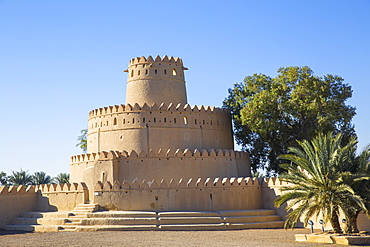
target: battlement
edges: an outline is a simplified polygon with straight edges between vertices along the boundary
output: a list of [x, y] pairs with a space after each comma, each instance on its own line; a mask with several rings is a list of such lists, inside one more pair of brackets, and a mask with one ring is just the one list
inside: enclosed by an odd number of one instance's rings
[[125, 105], [121, 104], [121, 105], [110, 106], [97, 109], [95, 109], [89, 112], [89, 118], [97, 117], [102, 116], [119, 113], [142, 112], [166, 111], [171, 112], [190, 112], [208, 114], [217, 114], [221, 115], [230, 114], [229, 110], [222, 108], [207, 106], [200, 105], [200, 106], [195, 105], [191, 106], [188, 104], [175, 104], [169, 103], [171, 104], [161, 103], [159, 106], [155, 103], [150, 106], [145, 103], [142, 106], [136, 103], [133, 105], [129, 104]]
[[157, 152], [151, 149], [148, 154], [143, 150], [137, 153], [137, 152], [133, 150], [129, 152], [125, 151], [125, 150], [121, 152], [117, 151], [111, 151], [107, 152], [105, 151], [94, 153], [90, 153], [73, 156], [71, 158], [71, 164], [75, 163], [86, 162], [94, 161], [100, 159], [128, 158], [132, 159], [139, 158], [152, 158], [161, 157], [184, 158], [217, 158], [237, 158], [246, 159], [248, 155], [246, 152], [223, 149], [206, 149], [200, 150], [196, 149], [192, 151], [193, 150], [187, 149], [171, 149], [165, 150], [159, 149]]
[[168, 57], [166, 54], [162, 59], [158, 54], [154, 60], [152, 56], [148, 56], [148, 58], [147, 58], [143, 56], [134, 58], [129, 61], [129, 66], [134, 65], [149, 63], [176, 63], [182, 66], [183, 64], [182, 59], [181, 59], [177, 57], [171, 57], [173, 56]]
[[28, 194], [36, 193], [36, 186], [32, 185], [26, 187], [26, 186], [21, 185], [19, 186], [11, 186], [9, 187], [5, 186], [1, 186], [0, 189], [0, 195], [3, 195]]
[[0, 189], [0, 196], [4, 195], [29, 194], [36, 193], [40, 191], [41, 193], [56, 192], [78, 192], [83, 191], [88, 189], [85, 183], [81, 182], [82, 183], [77, 183], [55, 184], [48, 184], [36, 185], [22, 186], [24, 185], [16, 186], [11, 186], [9, 187], [5, 186], [1, 186]]
[[156, 181], [155, 179], [148, 181], [143, 180], [141, 183], [136, 180], [129, 182], [125, 180], [121, 183], [118, 181], [114, 181], [114, 183], [107, 181], [103, 183], [99, 180], [94, 187], [94, 191], [106, 191], [119, 190], [142, 189], [167, 189], [171, 188], [175, 189], [198, 188], [210, 187], [208, 188], [225, 187], [236, 187], [247, 186], [251, 187], [260, 186], [263, 181], [262, 179], [248, 177], [242, 178], [220, 178], [210, 179], [212, 178], [202, 179], [201, 178], [195, 179], [191, 178], [187, 180], [181, 179], [177, 180], [171, 179], [168, 183], [164, 178], [160, 181]]

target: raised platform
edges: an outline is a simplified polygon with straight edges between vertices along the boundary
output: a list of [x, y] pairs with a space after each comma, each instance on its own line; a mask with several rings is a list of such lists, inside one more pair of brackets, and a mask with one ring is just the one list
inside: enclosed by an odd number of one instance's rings
[[283, 228], [284, 222], [279, 215], [277, 215], [275, 210], [258, 209], [254, 210], [241, 210], [206, 212], [161, 212], [139, 211], [96, 211], [98, 205], [91, 205], [81, 204], [73, 212], [27, 212], [21, 213], [19, 217], [12, 219], [11, 224], [3, 228], [6, 230], [16, 230], [40, 232], [74, 231], [79, 232], [85, 231], [126, 230], [219, 230], [269, 228]]
[[357, 236], [346, 235], [336, 234], [295, 234], [295, 237], [296, 241], [304, 242], [321, 243], [333, 244], [350, 245], [355, 245], [370, 246], [370, 237], [369, 235], [365, 236], [361, 236], [360, 234]]

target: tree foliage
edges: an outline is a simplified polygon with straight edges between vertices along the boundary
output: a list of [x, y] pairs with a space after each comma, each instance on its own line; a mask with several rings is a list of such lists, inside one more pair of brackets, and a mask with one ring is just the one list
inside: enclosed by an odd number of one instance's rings
[[53, 183], [54, 179], [52, 178], [44, 172], [35, 172], [32, 176], [32, 183], [33, 185], [48, 184]]
[[84, 129], [80, 131], [81, 135], [77, 137], [78, 144], [77, 142], [76, 147], [80, 147], [83, 152], [86, 153], [87, 151], [87, 139], [88, 129]]
[[278, 165], [282, 162], [277, 158], [281, 154], [287, 153], [287, 148], [296, 145], [296, 140], [310, 140], [319, 132], [343, 133], [343, 143], [348, 142], [350, 136], [355, 134], [351, 120], [355, 114], [355, 108], [345, 104], [346, 100], [352, 96], [352, 89], [348, 84], [344, 83], [341, 77], [334, 75], [326, 75], [322, 77], [315, 76], [309, 67], [287, 67], [278, 69], [278, 75], [274, 78], [261, 74], [256, 74], [246, 77], [242, 83], [235, 84], [233, 88], [229, 89], [229, 96], [224, 101], [224, 107], [231, 111], [233, 118], [235, 136], [237, 143], [250, 153], [251, 165], [254, 170], [258, 168], [265, 168], [268, 173], [277, 173], [282, 171]]
[[55, 181], [59, 184], [64, 183], [69, 183], [70, 178], [70, 174], [68, 173], [60, 173], [56, 176], [58, 177], [55, 177]]
[[4, 186], [8, 185], [8, 177], [6, 173], [2, 171], [0, 173], [0, 185], [2, 186], [6, 185]]
[[21, 169], [20, 171], [12, 171], [12, 173], [8, 178], [10, 185], [18, 186], [21, 185], [27, 186], [32, 184], [32, 175], [29, 174], [28, 171], [25, 171]]
[[[287, 211], [291, 210], [287, 216], [285, 227], [289, 227], [294, 228], [299, 219], [303, 216], [305, 225], [312, 216], [318, 217], [322, 213], [325, 222], [330, 222], [334, 231], [338, 233], [342, 231], [339, 222], [339, 214], [341, 209], [348, 220], [350, 217], [350, 213], [360, 210], [367, 212], [367, 208], [364, 202], [364, 198], [358, 195], [351, 184], [347, 182], [346, 177], [354, 175], [349, 172], [343, 172], [343, 166], [349, 167], [353, 165], [352, 159], [356, 148], [357, 141], [354, 137], [349, 140], [347, 145], [341, 146], [342, 135], [338, 133], [335, 137], [332, 133], [326, 135], [320, 134], [310, 142], [306, 140], [298, 142], [300, 147], [293, 147], [289, 148], [290, 154], [283, 155], [280, 157], [291, 162], [281, 165], [288, 171], [281, 175], [282, 180], [292, 184], [283, 188], [284, 193], [275, 200], [275, 204], [278, 208], [287, 202]], [[365, 173], [358, 173], [356, 177], [353, 181], [365, 181], [369, 179]]]

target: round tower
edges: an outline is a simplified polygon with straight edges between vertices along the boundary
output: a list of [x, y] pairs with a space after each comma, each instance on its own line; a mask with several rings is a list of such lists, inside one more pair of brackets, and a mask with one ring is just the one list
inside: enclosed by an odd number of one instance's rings
[[126, 93], [126, 104], [134, 105], [136, 102], [140, 105], [147, 104], [152, 106], [155, 102], [159, 105], [163, 102], [167, 104], [171, 103], [176, 104], [180, 103], [185, 105], [187, 102], [187, 97], [185, 83], [184, 70], [188, 70], [183, 65], [182, 60], [178, 58], [164, 56], [162, 59], [158, 56], [154, 59], [150, 56], [147, 58], [143, 57], [131, 59], [129, 63], [128, 69], [124, 71], [128, 73]]

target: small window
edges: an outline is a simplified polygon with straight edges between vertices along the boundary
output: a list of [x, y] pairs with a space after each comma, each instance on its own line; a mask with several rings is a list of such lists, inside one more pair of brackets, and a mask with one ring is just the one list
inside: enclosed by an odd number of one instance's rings
[[143, 123], [145, 123], [145, 118], [143, 118]]
[[132, 120], [132, 123], [136, 122], [135, 121], [134, 117]]
[[205, 120], [203, 120], [203, 125], [205, 125]]
[[177, 74], [177, 73], [176, 69], [174, 69], [173, 68], [172, 73], [175, 77]]
[[115, 117], [113, 123], [115, 125], [117, 125], [117, 119]]
[[187, 125], [188, 124], [188, 120], [186, 116], [183, 117], [184, 121], [184, 124]]
[[155, 70], [155, 74], [157, 74], [157, 70]]
[[131, 77], [135, 76], [134, 75], [134, 70], [132, 70], [131, 73]]
[[195, 124], [197, 124], [197, 119], [195, 119]]
[[174, 122], [176, 125], [176, 118], [174, 118]]
[[166, 118], [164, 118], [164, 123], [166, 123]]
[[167, 74], [166, 69], [164, 69], [164, 74]]
[[138, 70], [138, 76], [140, 76], [140, 70]]
[[146, 68], [146, 74], [148, 74], [148, 70]]
[[126, 119], [123, 119], [123, 123], [124, 125], [126, 121], [124, 120]]
[[156, 123], [156, 118], [154, 118], [154, 123]]

